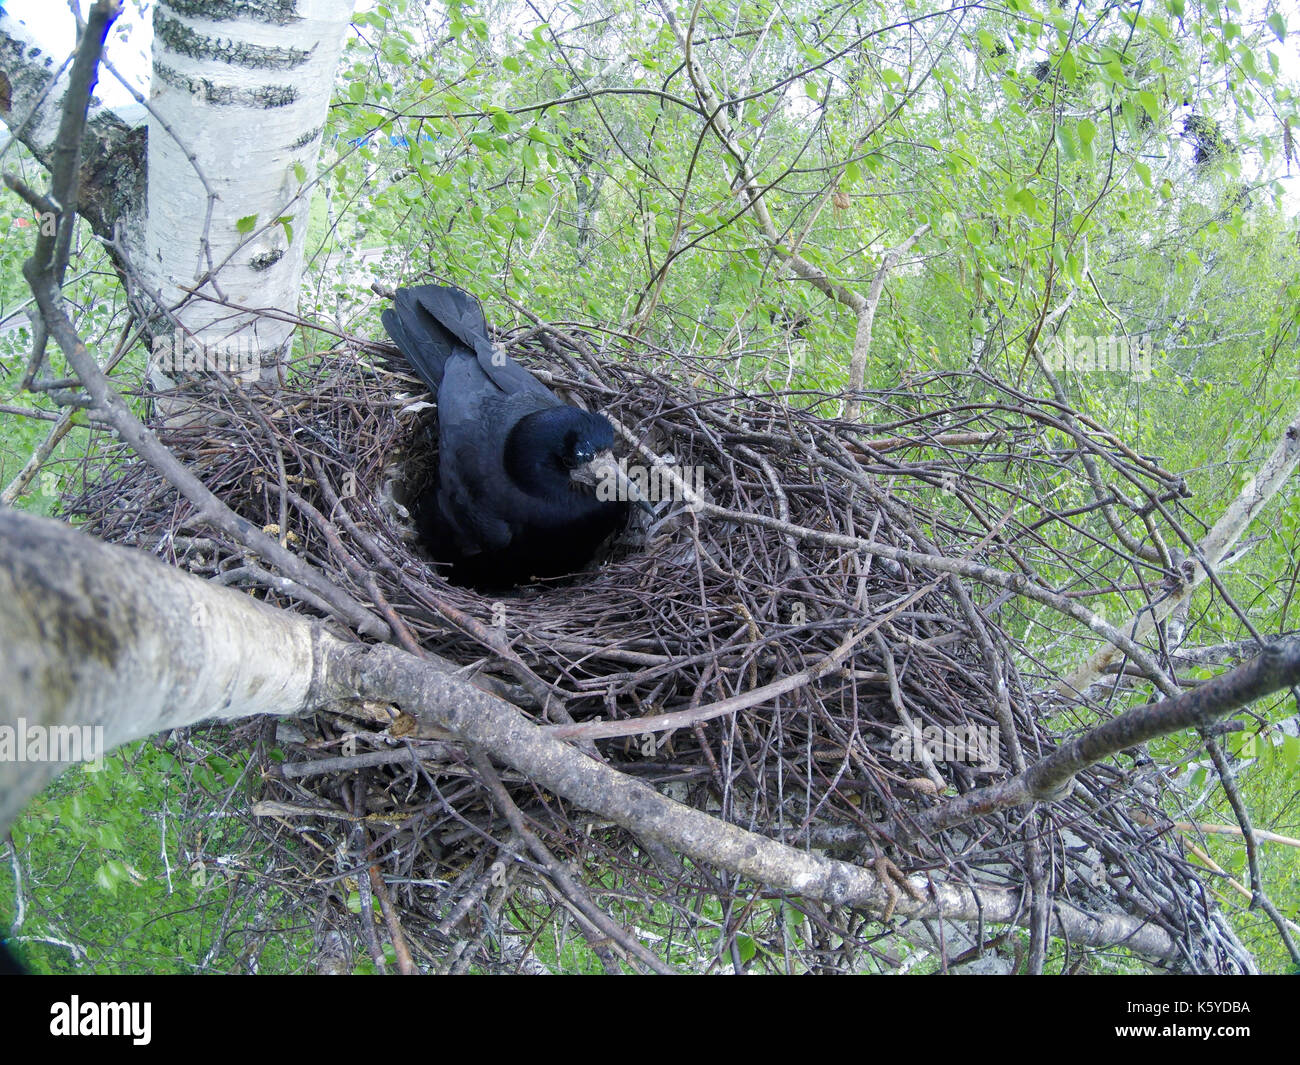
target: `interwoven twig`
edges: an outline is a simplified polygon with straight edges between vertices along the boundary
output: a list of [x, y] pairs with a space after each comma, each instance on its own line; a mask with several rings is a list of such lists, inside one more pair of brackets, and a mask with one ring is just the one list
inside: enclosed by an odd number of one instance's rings
[[[420, 386], [367, 349], [328, 352], [297, 364], [286, 388], [273, 396], [226, 385], [195, 398], [212, 410], [206, 425], [159, 430], [165, 442], [221, 498], [385, 618], [398, 639], [471, 670], [478, 682], [589, 745], [608, 761], [700, 808], [783, 839], [972, 885], [1023, 886], [1099, 911], [1133, 913], [1161, 924], [1185, 946], [1189, 967], [1224, 971], [1241, 963], [1177, 842], [1158, 830], [1161, 776], [1127, 763], [1092, 766], [1066, 801], [993, 816], [928, 837], [910, 831], [915, 814], [1051, 751], [1060, 739], [1094, 723], [1103, 706], [1051, 704], [1045, 696], [1062, 665], [1087, 652], [1097, 637], [1039, 600], [914, 561], [955, 558], [1081, 603], [1158, 585], [1170, 575], [1114, 543], [1080, 458], [1087, 453], [1128, 499], [1179, 505], [1181, 482], [1077, 415], [976, 374], [946, 374], [860, 397], [873, 419], [867, 427], [833, 420], [839, 397], [730, 387], [709, 363], [667, 356], [629, 338], [568, 327], [517, 333], [510, 351], [575, 401], [603, 410], [628, 430], [632, 443], [679, 468], [702, 468], [707, 508], [662, 503], [651, 525], [634, 524], [592, 572], [491, 597], [449, 584], [413, 540], [401, 507], [436, 469], [435, 411], [419, 404]], [[351, 810], [344, 782], [364, 773], [373, 828], [364, 864], [383, 869], [416, 959], [464, 965], [464, 951], [447, 953], [448, 920], [474, 925], [476, 964], [521, 964], [518, 949], [495, 953], [479, 919], [505, 922], [497, 931], [542, 930], [553, 905], [541, 891], [514, 890], [507, 919], [489, 871], [501, 853], [521, 854], [511, 827], [454, 743], [406, 735], [375, 707], [367, 718], [323, 717], [279, 738], [290, 764], [343, 755], [334, 771], [308, 775], [268, 771], [261, 810], [278, 812], [276, 838], [298, 837], [316, 847], [338, 830], [314, 811]], [[663, 937], [673, 953], [743, 965], [741, 938], [767, 968], [858, 969], [897, 964], [874, 944], [886, 930], [852, 914], [786, 899], [808, 918], [798, 938], [756, 886], [722, 879], [586, 817], [505, 772], [512, 798], [551, 853], [576, 863], [590, 897]], [[141, 547], [216, 580], [255, 588], [270, 601], [319, 613], [311, 594], [252, 564], [234, 544], [191, 526], [191, 506], [129, 456], [73, 505], [104, 538]], [[897, 756], [899, 727], [986, 728], [996, 739], [996, 774], [961, 761]], [[301, 848], [277, 846], [284, 880], [302, 878]], [[910, 564], [844, 546], [854, 539], [907, 553]], [[300, 879], [303, 901], [323, 899], [318, 874]], [[1134, 535], [1144, 537], [1143, 513], [1128, 514]], [[671, 714], [672, 729], [654, 729], [653, 717]]]

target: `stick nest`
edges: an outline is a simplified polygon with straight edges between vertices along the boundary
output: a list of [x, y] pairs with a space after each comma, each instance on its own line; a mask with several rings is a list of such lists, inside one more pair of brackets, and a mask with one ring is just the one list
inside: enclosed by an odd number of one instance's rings
[[[436, 413], [374, 344], [327, 352], [299, 362], [275, 393], [207, 383], [187, 396], [206, 417], [192, 428], [156, 428], [165, 443], [233, 510], [267, 529], [419, 647], [463, 667], [466, 675], [545, 723], [637, 722], [664, 713], [697, 712], [677, 728], [595, 740], [600, 758], [685, 802], [749, 829], [865, 864], [886, 856], [902, 869], [967, 886], [1037, 891], [1099, 913], [1137, 915], [1162, 926], [1180, 943], [1186, 968], [1223, 972], [1244, 963], [1157, 806], [1165, 780], [1145, 757], [1092, 766], [1066, 801], [997, 813], [957, 829], [910, 837], [914, 817], [950, 796], [999, 780], [1099, 720], [1094, 707], [1049, 696], [1057, 674], [1092, 648], [1081, 627], [1005, 590], [846, 547], [845, 537], [1024, 574], [1059, 591], [1105, 596], [1136, 564], [1111, 543], [1080, 460], [1088, 454], [1134, 498], [1179, 506], [1177, 481], [1071, 413], [974, 373], [937, 376], [863, 398], [870, 426], [829, 419], [839, 397], [739, 387], [707, 365], [615, 335], [557, 326], [507, 336], [507, 349], [573, 402], [604, 411], [629, 431], [628, 462], [701, 470], [705, 499], [729, 514], [661, 501], [653, 522], [636, 519], [590, 572], [490, 596], [450, 584], [413, 539], [406, 504], [436, 469]], [[365, 866], [377, 867], [415, 961], [444, 968], [517, 969], [551, 962], [575, 924], [553, 879], [539, 874], [459, 745], [439, 736], [396, 735], [386, 707], [351, 707], [300, 722], [253, 723], [216, 734], [258, 763], [247, 825], [271, 844], [267, 881], [291, 886], [324, 953], [348, 954], [359, 941], [348, 891], [369, 899]], [[846, 971], [896, 968], [911, 948], [950, 963], [978, 952], [979, 927], [880, 920], [766, 890], [652, 847], [506, 772], [503, 778], [533, 829], [623, 927], [644, 929], [653, 951], [681, 966]], [[137, 546], [206, 577], [311, 614], [324, 611], [232, 543], [195, 524], [193, 507], [137, 458], [113, 453], [73, 507], [105, 540]], [[1031, 656], [1020, 636], [1058, 622], [1052, 662]], [[939, 735], [971, 738], [963, 758], [931, 745], [929, 762], [917, 750]], [[588, 934], [602, 963], [616, 966], [616, 947]], [[1070, 950], [1064, 964], [1097, 966], [1098, 958]], [[784, 680], [786, 690], [756, 698], [750, 693]]]

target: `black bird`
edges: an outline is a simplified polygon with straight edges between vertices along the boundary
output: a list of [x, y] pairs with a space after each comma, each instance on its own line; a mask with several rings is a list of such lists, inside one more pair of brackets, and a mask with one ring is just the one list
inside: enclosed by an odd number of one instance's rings
[[451, 564], [451, 580], [480, 587], [507, 587], [529, 580], [576, 572], [589, 561], [601, 543], [626, 522], [629, 499], [654, 512], [613, 460], [614, 428], [604, 416], [567, 405], [490, 340], [482, 309], [472, 296], [456, 288], [428, 285], [396, 291], [393, 307], [381, 315], [386, 331], [436, 398], [439, 429], [438, 483], [413, 505], [418, 528], [433, 558]]

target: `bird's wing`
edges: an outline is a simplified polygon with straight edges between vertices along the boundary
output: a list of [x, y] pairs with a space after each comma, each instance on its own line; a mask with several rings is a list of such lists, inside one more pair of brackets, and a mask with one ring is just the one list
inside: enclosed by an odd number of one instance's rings
[[508, 395], [531, 395], [542, 401], [541, 406], [558, 406], [561, 402], [551, 390], [520, 364], [508, 356], [502, 347], [490, 344], [477, 346], [475, 351], [479, 365], [500, 391]]
[[542, 396], [531, 392], [503, 396], [484, 371], [479, 360], [462, 353], [448, 360], [438, 398], [440, 448], [439, 463], [439, 507], [465, 555], [508, 548], [526, 503], [505, 467], [505, 445], [512, 429], [522, 417], [555, 402], [548, 390]]
[[489, 499], [477, 490], [473, 480], [442, 469], [439, 482], [438, 505], [444, 528], [451, 534], [453, 542], [451, 546], [459, 556], [469, 558], [484, 552], [501, 551], [508, 547], [513, 537], [511, 525], [492, 510]]

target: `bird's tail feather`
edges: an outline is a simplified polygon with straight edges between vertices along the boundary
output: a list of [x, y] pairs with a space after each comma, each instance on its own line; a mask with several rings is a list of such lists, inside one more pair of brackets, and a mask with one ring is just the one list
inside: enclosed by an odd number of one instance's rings
[[384, 311], [381, 320], [387, 332], [428, 387], [436, 393], [441, 383], [446, 362], [455, 347], [463, 346], [473, 352], [479, 344], [488, 342], [486, 322], [481, 308], [473, 297], [459, 289], [434, 284], [397, 290], [392, 308]]

